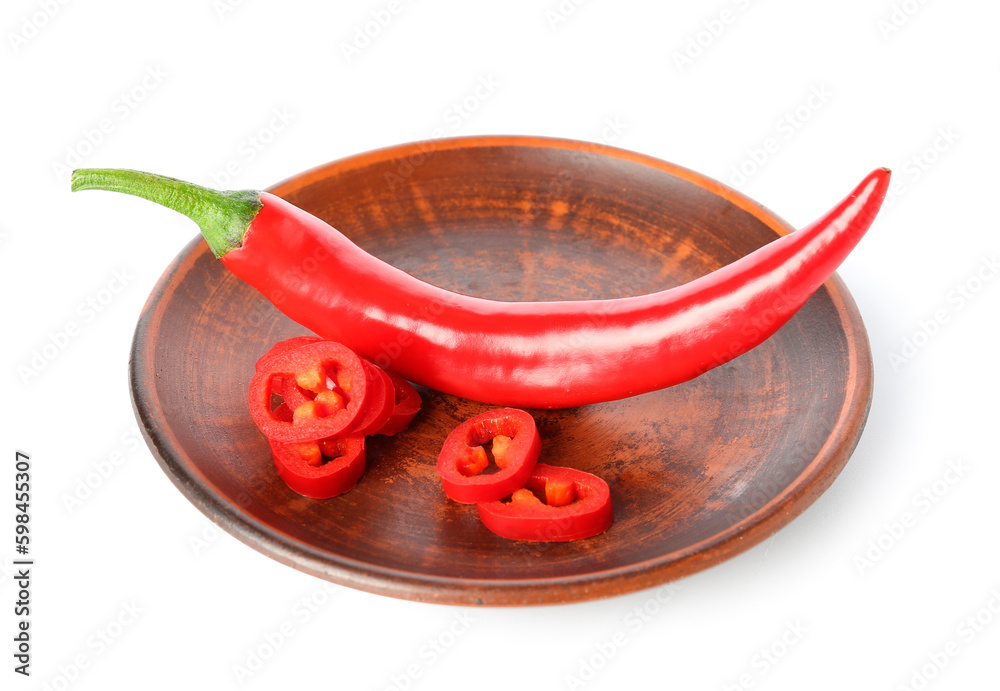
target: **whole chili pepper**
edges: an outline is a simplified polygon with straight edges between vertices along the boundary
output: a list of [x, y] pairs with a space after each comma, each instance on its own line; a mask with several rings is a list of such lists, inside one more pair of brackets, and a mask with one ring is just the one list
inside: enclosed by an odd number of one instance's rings
[[[777, 239], [734, 262], [686, 284], [646, 295], [603, 300], [509, 302], [462, 295], [428, 284], [368, 254], [327, 223], [269, 193], [253, 191], [219, 192], [170, 178], [128, 170], [88, 169], [73, 172], [72, 190], [105, 189], [140, 196], [183, 213], [198, 223], [212, 251], [233, 273], [260, 291], [290, 318], [324, 338], [337, 341], [380, 365], [389, 344], [405, 344], [387, 365], [411, 381], [447, 393], [489, 403], [516, 407], [561, 408], [622, 398], [685, 382], [757, 346], [781, 327], [832, 274], [870, 226], [886, 194], [890, 172], [883, 168], [870, 173], [849, 196], [813, 224]], [[303, 281], [297, 268], [307, 259], [323, 267]], [[768, 312], [766, 321], [754, 317]]]

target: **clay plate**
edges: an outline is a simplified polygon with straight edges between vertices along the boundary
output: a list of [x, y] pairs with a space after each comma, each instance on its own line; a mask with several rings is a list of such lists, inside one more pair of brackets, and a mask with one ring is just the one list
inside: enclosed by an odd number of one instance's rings
[[[247, 413], [246, 391], [256, 360], [274, 341], [305, 332], [224, 268], [197, 238], [170, 265], [145, 305], [135, 335], [129, 372], [134, 407], [150, 448], [171, 480], [209, 518], [250, 546], [287, 565], [343, 585], [394, 597], [453, 604], [516, 605], [576, 602], [648, 588], [708, 567], [751, 547], [788, 523], [829, 486], [848, 459], [862, 432], [872, 394], [872, 357], [857, 307], [838, 277], [828, 282], [787, 325], [760, 347], [686, 384], [621, 401], [556, 411], [532, 410], [543, 436], [543, 462], [582, 468], [608, 480], [613, 500], [615, 524], [599, 537], [571, 543], [521, 543], [497, 538], [479, 522], [475, 508], [446, 500], [433, 467], [443, 439], [454, 426], [488, 406], [423, 389], [425, 407], [409, 430], [393, 438], [369, 438], [367, 472], [353, 491], [331, 500], [308, 500], [289, 490], [274, 471], [266, 443]], [[326, 220], [367, 250], [422, 279], [455, 290], [499, 299], [532, 300], [616, 297], [663, 289], [708, 273], [792, 229], [745, 196], [695, 173], [643, 155], [583, 142], [523, 137], [475, 137], [405, 145], [354, 156], [302, 174], [271, 190]]]

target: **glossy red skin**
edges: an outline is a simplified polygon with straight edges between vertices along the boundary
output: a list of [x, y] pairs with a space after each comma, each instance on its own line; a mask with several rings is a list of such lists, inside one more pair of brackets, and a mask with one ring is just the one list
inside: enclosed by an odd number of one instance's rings
[[418, 391], [404, 378], [392, 371], [385, 371], [390, 379], [394, 390], [394, 405], [393, 410], [387, 422], [377, 433], [383, 435], [392, 436], [406, 429], [421, 408], [422, 400]]
[[[642, 296], [584, 301], [509, 302], [462, 295], [423, 282], [365, 252], [325, 222], [268, 193], [261, 193], [262, 207], [245, 234], [241, 247], [225, 254], [221, 260], [236, 275], [253, 286], [290, 318], [326, 339], [338, 341], [382, 367], [396, 371], [409, 380], [443, 392], [494, 404], [534, 408], [562, 408], [627, 397], [685, 382], [755, 347], [776, 332], [834, 272], [872, 223], [888, 188], [889, 170], [879, 169], [870, 174], [847, 198], [814, 224], [775, 240], [739, 260], [684, 285]], [[615, 376], [607, 376], [609, 363], [614, 363]]]
[[310, 498], [325, 499], [344, 493], [354, 487], [366, 469], [364, 438], [359, 436], [341, 437], [337, 441], [343, 454], [320, 466], [311, 466], [296, 451], [297, 443], [286, 444], [268, 439], [276, 469], [279, 475], [293, 491]]
[[[530, 477], [540, 452], [541, 442], [534, 420], [530, 414], [521, 410], [507, 408], [488, 411], [467, 420], [454, 429], [445, 440], [437, 462], [437, 471], [446, 495], [453, 500], [464, 503], [486, 502], [500, 499], [521, 488]], [[456, 467], [470, 447], [480, 446], [499, 435], [512, 438], [504, 467], [494, 473], [469, 476], [463, 475]]]
[[[297, 347], [272, 358], [265, 368], [255, 373], [249, 387], [249, 404], [251, 415], [259, 429], [272, 441], [288, 443], [310, 441], [337, 436], [350, 430], [365, 409], [367, 392], [367, 375], [361, 360], [354, 352], [340, 344], [327, 341], [319, 341]], [[279, 392], [274, 388], [275, 383], [294, 378], [296, 374], [318, 364], [334, 364], [347, 369], [350, 375], [352, 389], [346, 408], [338, 413], [297, 424], [278, 415], [271, 407], [271, 392]]]
[[538, 463], [525, 486], [530, 489], [544, 491], [545, 484], [549, 479], [573, 482], [577, 499], [567, 506], [553, 507], [540, 502], [531, 504], [497, 501], [477, 504], [480, 518], [489, 530], [504, 538], [529, 541], [568, 541], [592, 537], [606, 531], [613, 522], [613, 514], [609, 487], [603, 479], [581, 470]]
[[394, 403], [394, 391], [391, 379], [383, 370], [366, 361], [362, 361], [368, 375], [368, 391], [365, 409], [346, 434], [365, 436], [375, 434], [387, 423], [392, 414]]

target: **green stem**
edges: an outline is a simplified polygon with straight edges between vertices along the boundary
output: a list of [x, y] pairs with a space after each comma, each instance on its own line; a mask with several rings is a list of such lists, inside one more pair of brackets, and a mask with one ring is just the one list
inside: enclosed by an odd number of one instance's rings
[[133, 170], [115, 169], [80, 169], [73, 172], [71, 182], [72, 191], [95, 189], [120, 192], [147, 199], [183, 214], [198, 224], [204, 237], [216, 257], [221, 257], [228, 252], [241, 246], [245, 232], [262, 206], [260, 192], [251, 190], [231, 191], [218, 191], [172, 178]]

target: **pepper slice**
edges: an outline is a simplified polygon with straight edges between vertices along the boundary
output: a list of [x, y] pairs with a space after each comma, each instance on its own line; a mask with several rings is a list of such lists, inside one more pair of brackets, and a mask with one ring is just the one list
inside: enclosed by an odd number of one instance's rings
[[317, 336], [304, 335], [294, 337], [277, 342], [262, 356], [257, 361], [255, 365], [255, 371], [260, 371], [267, 368], [272, 361], [278, 356], [288, 351], [305, 345], [323, 340]]
[[[268, 440], [278, 474], [293, 491], [310, 498], [325, 499], [344, 493], [354, 487], [366, 469], [364, 437], [350, 436], [310, 442], [284, 443]], [[280, 417], [291, 418], [291, 411], [282, 404], [275, 412]]]
[[[324, 340], [317, 336], [302, 335], [283, 340], [276, 343], [258, 360], [255, 366], [255, 371], [266, 369], [275, 358], [283, 353], [307, 344]], [[273, 392], [281, 396], [284, 402], [291, 409], [296, 408], [310, 398], [295, 384], [294, 378], [286, 377], [276, 377], [272, 385]]]
[[[251, 414], [258, 427], [270, 440], [287, 443], [319, 440], [337, 436], [350, 430], [365, 409], [368, 391], [367, 374], [361, 359], [347, 347], [331, 341], [319, 341], [303, 345], [274, 356], [252, 379], [249, 388], [249, 405]], [[272, 409], [272, 393], [288, 392], [289, 380], [301, 391], [305, 400], [292, 402], [288, 407], [293, 413], [290, 421], [276, 414], [277, 408]], [[280, 391], [274, 387], [285, 379], [284, 389]]]
[[[603, 479], [582, 470], [537, 463], [525, 487], [514, 492], [509, 501], [480, 502], [477, 506], [481, 520], [488, 529], [503, 538], [531, 541], [568, 541], [590, 537], [604, 532], [611, 525], [613, 518], [609, 487]], [[544, 502], [535, 493], [545, 494]]]
[[414, 386], [400, 375], [390, 370], [385, 370], [386, 374], [390, 378], [394, 391], [394, 404], [392, 412], [388, 420], [382, 428], [378, 430], [377, 434], [392, 436], [406, 429], [422, 407], [422, 400], [419, 393]]
[[367, 373], [369, 389], [367, 406], [365, 410], [351, 428], [348, 434], [364, 436], [374, 434], [386, 424], [393, 412], [394, 398], [394, 391], [391, 380], [383, 370], [372, 363], [362, 360], [363, 365]]
[[[491, 502], [506, 497], [526, 483], [530, 477], [540, 452], [541, 442], [534, 419], [524, 410], [504, 408], [485, 412], [467, 420], [454, 429], [445, 440], [437, 462], [437, 470], [446, 494], [453, 500], [465, 503]], [[484, 445], [493, 441], [492, 449], [498, 471], [483, 475], [490, 462]]]

